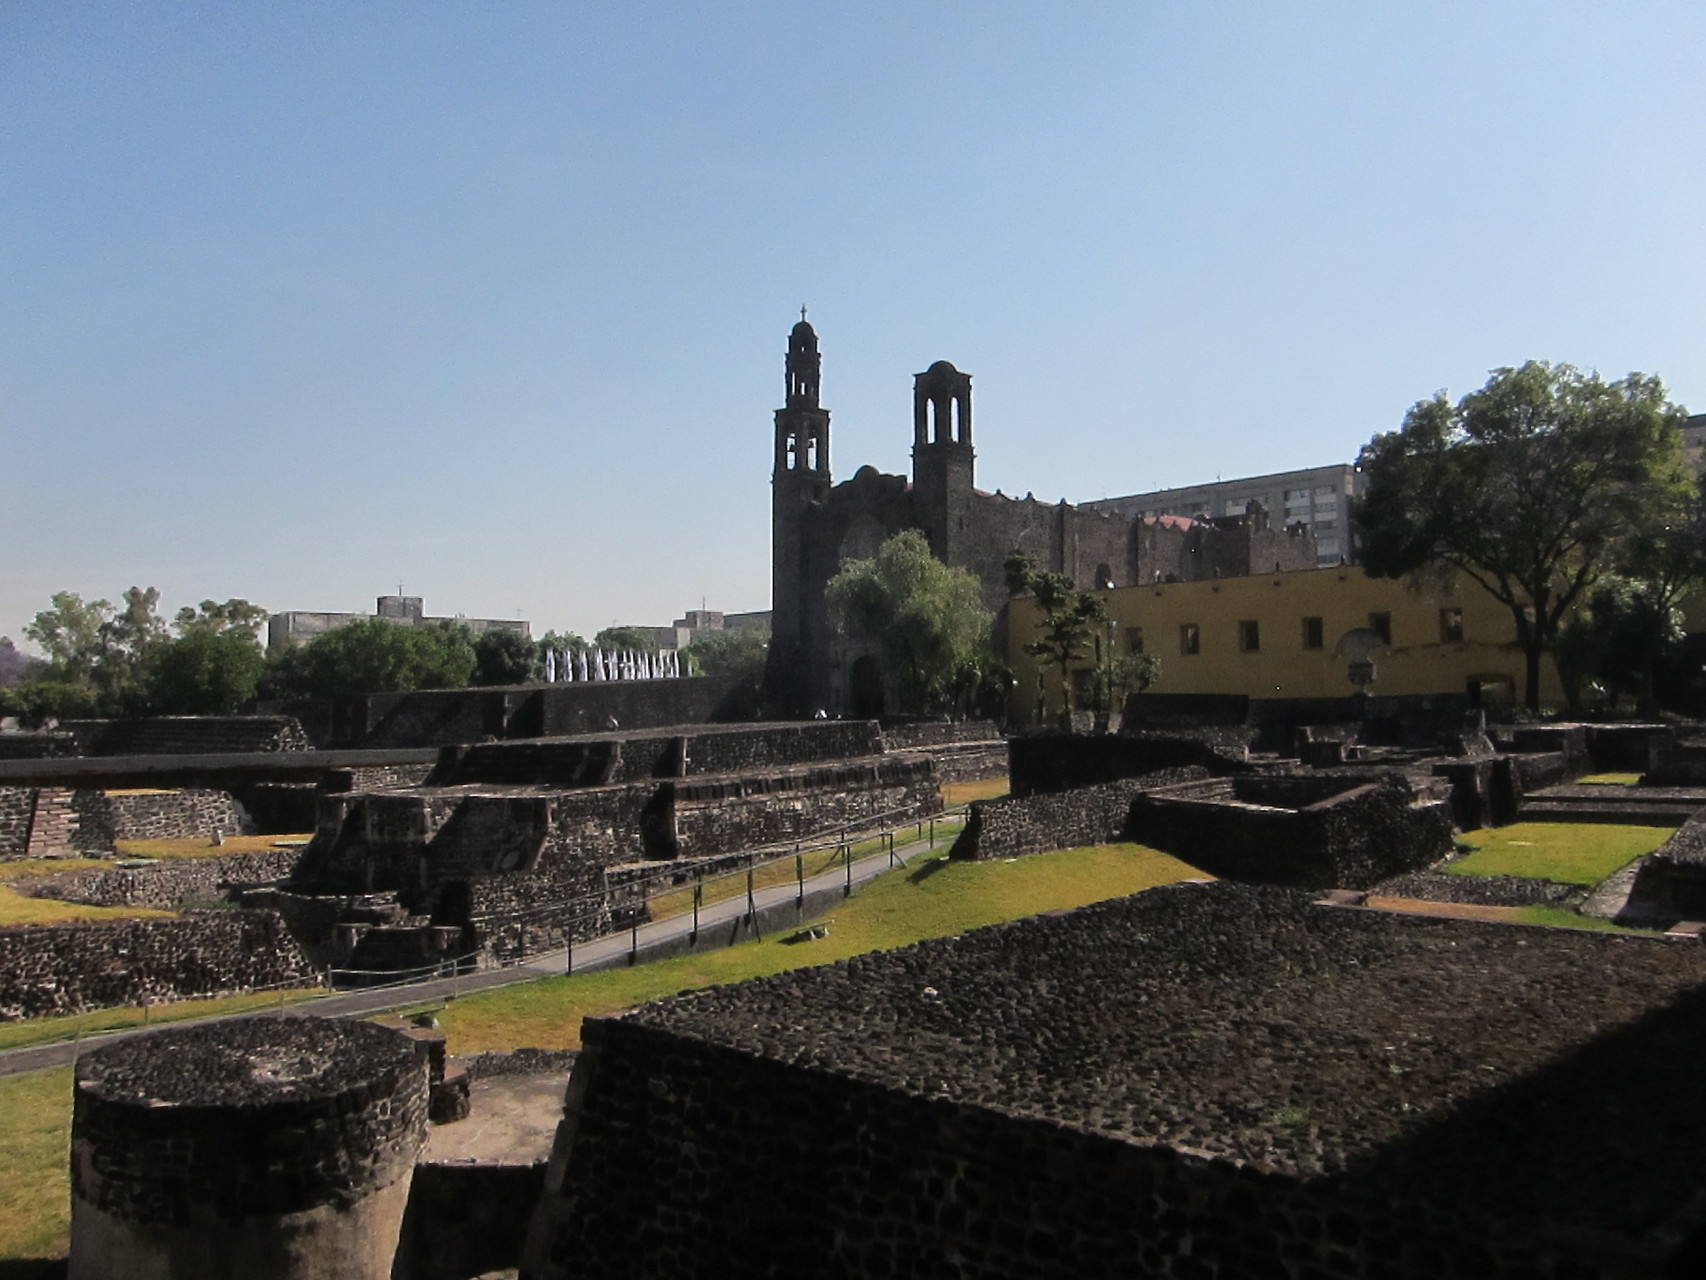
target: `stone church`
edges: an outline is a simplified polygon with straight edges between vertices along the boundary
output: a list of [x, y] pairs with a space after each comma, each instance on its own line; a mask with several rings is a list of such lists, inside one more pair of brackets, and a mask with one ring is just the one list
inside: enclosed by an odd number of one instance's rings
[[1254, 503], [1244, 514], [1209, 520], [1172, 516], [1145, 519], [981, 491], [975, 487], [970, 375], [941, 360], [914, 377], [912, 478], [883, 474], [867, 464], [839, 486], [831, 482], [829, 412], [820, 405], [821, 359], [816, 332], [803, 317], [790, 332], [785, 365], [786, 404], [774, 414], [772, 639], [765, 681], [766, 712], [807, 717], [820, 708], [832, 714], [871, 716], [884, 712], [884, 678], [875, 657], [834, 632], [826, 614], [823, 589], [846, 560], [870, 558], [884, 540], [905, 529], [919, 530], [941, 561], [976, 574], [991, 612], [1000, 616], [1005, 604], [1004, 561], [1017, 549], [1048, 570], [1069, 574], [1081, 590], [1314, 568], [1316, 548], [1306, 526], [1271, 529], [1266, 512]]

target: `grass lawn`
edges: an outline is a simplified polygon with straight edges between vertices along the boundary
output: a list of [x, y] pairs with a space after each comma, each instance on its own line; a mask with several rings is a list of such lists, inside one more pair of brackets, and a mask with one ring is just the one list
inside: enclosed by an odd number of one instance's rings
[[69, 1209], [68, 1160], [72, 1071], [68, 1066], [0, 1079], [0, 1129], [6, 1157], [6, 1175], [0, 1178], [0, 1258], [12, 1264], [5, 1276], [31, 1274], [16, 1264], [20, 1260], [64, 1257], [68, 1247]]
[[1009, 782], [1006, 777], [990, 779], [945, 783], [938, 788], [943, 802], [950, 807], [965, 804], [971, 801], [1000, 798], [1009, 792]]
[[1530, 906], [1517, 909], [1515, 918], [1522, 923], [1601, 931], [1650, 934], [1655, 931], [1625, 928], [1598, 917], [1582, 915], [1564, 908], [1541, 906]]
[[1560, 883], [1595, 886], [1635, 858], [1655, 849], [1673, 834], [1674, 828], [1614, 824], [1530, 822], [1477, 831], [1461, 837], [1460, 844], [1469, 846], [1473, 852], [1445, 868], [1452, 873], [1468, 875], [1510, 875], [1545, 879]]
[[611, 1013], [675, 993], [830, 962], [873, 950], [887, 949], [1053, 909], [1077, 906], [1202, 874], [1179, 860], [1138, 845], [1118, 844], [1076, 849], [1004, 862], [952, 863], [944, 855], [918, 859], [873, 881], [829, 915], [829, 937], [790, 945], [779, 935], [733, 948], [623, 969], [539, 981], [459, 998], [437, 1014], [452, 1053], [465, 1054], [522, 1047], [577, 1048], [582, 1017]]
[[173, 839], [122, 839], [115, 841], [115, 847], [120, 856], [168, 859], [203, 858], [270, 850], [282, 842], [300, 843], [310, 839], [309, 835], [227, 835], [222, 844], [215, 845], [209, 837]]
[[1585, 775], [1577, 779], [1579, 784], [1626, 786], [1633, 786], [1639, 783], [1641, 774], [1632, 772], [1607, 772], [1597, 774]]
[[10, 884], [0, 884], [0, 926], [63, 923], [72, 921], [171, 916], [174, 912], [140, 907], [106, 907], [67, 902], [55, 899], [29, 897]]

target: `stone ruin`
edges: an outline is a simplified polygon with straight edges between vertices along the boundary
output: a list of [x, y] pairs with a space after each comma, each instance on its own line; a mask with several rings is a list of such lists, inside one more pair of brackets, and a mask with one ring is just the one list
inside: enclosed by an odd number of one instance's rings
[[426, 1056], [410, 1039], [369, 1023], [294, 1017], [224, 1021], [130, 1039], [92, 1050], [78, 1061], [72, 1125], [72, 1212], [69, 1280], [185, 1280], [189, 1277], [241, 1277], [245, 1280], [389, 1280], [416, 1159], [426, 1134], [429, 1095]]
[[820, 1274], [854, 1277], [1274, 1277], [1278, 1280], [1599, 1280], [1695, 1276], [1706, 1267], [1706, 1180], [1695, 1154], [1706, 1139], [1706, 1106], [1693, 1076], [1706, 1047], [1706, 951], [1696, 943], [1397, 915], [1315, 904], [1305, 893], [1224, 883], [1188, 884], [747, 983], [674, 997], [619, 1017], [588, 1020], [522, 1275], [530, 1280]]
[[874, 722], [826, 722], [645, 731], [447, 748], [423, 785], [322, 793], [315, 836], [289, 883], [244, 894], [245, 904], [279, 910], [321, 964], [385, 973], [447, 962], [504, 962], [643, 922], [650, 889], [749, 864], [755, 851], [848, 830], [912, 821], [940, 810], [935, 753], [965, 743], [891, 752]]

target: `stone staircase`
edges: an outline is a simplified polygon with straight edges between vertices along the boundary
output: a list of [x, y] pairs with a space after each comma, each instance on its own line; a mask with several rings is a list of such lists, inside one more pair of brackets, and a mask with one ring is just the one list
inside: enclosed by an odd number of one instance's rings
[[25, 853], [26, 857], [66, 856], [73, 852], [72, 837], [78, 827], [78, 819], [72, 808], [72, 789], [43, 787], [36, 790]]
[[1706, 788], [1565, 784], [1545, 788], [1522, 797], [1518, 816], [1521, 821], [1543, 821], [1645, 825], [1673, 827], [1679, 826], [1706, 806]]

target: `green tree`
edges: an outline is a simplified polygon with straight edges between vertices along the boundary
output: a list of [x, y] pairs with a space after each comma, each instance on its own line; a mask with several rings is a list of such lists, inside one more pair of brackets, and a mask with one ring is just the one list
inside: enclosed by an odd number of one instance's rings
[[180, 637], [198, 631], [216, 632], [241, 631], [256, 639], [269, 616], [268, 610], [242, 599], [234, 598], [221, 603], [205, 599], [196, 607], [183, 607], [174, 615], [173, 626]]
[[52, 598], [52, 607], [37, 614], [24, 633], [47, 653], [47, 664], [31, 682], [40, 686], [31, 696], [32, 715], [64, 718], [71, 715], [132, 715], [145, 711], [150, 666], [170, 638], [165, 624], [155, 613], [160, 595], [156, 589], [131, 587], [123, 595], [120, 609], [103, 599], [86, 602], [74, 592], [57, 592]]
[[648, 628], [632, 626], [612, 626], [599, 631], [593, 641], [594, 646], [605, 651], [622, 651], [653, 652], [657, 647], [653, 632]]
[[472, 640], [467, 628], [451, 621], [416, 627], [369, 616], [318, 636], [300, 650], [298, 690], [316, 696], [467, 687], [474, 670], [475, 658]]
[[980, 583], [970, 571], [946, 566], [933, 556], [923, 535], [908, 529], [885, 541], [871, 560], [848, 560], [824, 589], [829, 619], [839, 632], [874, 649], [903, 709], [929, 713], [949, 707], [968, 670], [978, 669], [990, 662], [990, 615], [982, 603]]
[[1366, 488], [1352, 512], [1365, 569], [1371, 576], [1402, 577], [1435, 560], [1464, 572], [1511, 611], [1526, 663], [1525, 702], [1532, 711], [1539, 708], [1541, 660], [1564, 618], [1600, 576], [1633, 552], [1633, 535], [1657, 511], [1671, 510], [1687, 490], [1679, 431], [1685, 412], [1669, 402], [1659, 379], [1637, 374], [1609, 383], [1568, 366], [1534, 362], [1495, 371], [1484, 388], [1451, 405], [1443, 392], [1412, 407], [1400, 431], [1376, 435], [1358, 457]]
[[155, 713], [177, 715], [229, 715], [255, 699], [267, 660], [251, 631], [242, 626], [219, 630], [197, 626], [165, 645], [154, 662], [150, 675], [148, 703]]
[[517, 632], [508, 630], [487, 630], [474, 639], [473, 649], [475, 660], [473, 683], [480, 686], [518, 685], [536, 681], [541, 678], [543, 664], [540, 645]]
[[769, 637], [765, 632], [756, 628], [747, 627], [701, 633], [696, 637], [684, 652], [695, 671], [709, 676], [734, 677], [745, 683], [758, 683], [762, 678], [768, 653]]
[[[1042, 570], [1029, 555], [1015, 551], [1004, 564], [1008, 596], [1032, 595], [1040, 614], [1036, 639], [1023, 645], [1024, 653], [1057, 665], [1062, 693], [1060, 728], [1070, 731], [1072, 704], [1069, 670], [1072, 664], [1089, 655], [1098, 641], [1106, 615], [1103, 597], [1093, 592], [1079, 591], [1069, 575]], [[1042, 695], [1039, 675], [1039, 701]]]

